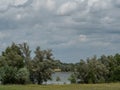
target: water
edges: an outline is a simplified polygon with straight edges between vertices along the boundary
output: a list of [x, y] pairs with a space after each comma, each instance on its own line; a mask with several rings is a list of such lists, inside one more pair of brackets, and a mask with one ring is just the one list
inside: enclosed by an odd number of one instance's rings
[[[72, 72], [54, 72], [56, 73], [52, 74], [52, 80], [51, 81], [47, 81], [47, 84], [70, 84], [70, 81], [67, 79], [71, 76]], [[60, 81], [56, 81], [57, 76], [58, 77], [60, 78]]]

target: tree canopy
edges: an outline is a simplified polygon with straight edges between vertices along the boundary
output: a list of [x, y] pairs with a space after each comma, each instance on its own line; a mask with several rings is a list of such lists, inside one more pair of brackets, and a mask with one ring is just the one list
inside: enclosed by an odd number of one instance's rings
[[[3, 84], [20, 84], [33, 83], [42, 84], [42, 83], [52, 79], [51, 76], [55, 69], [60, 69], [60, 71], [65, 72], [74, 72], [69, 79], [71, 82], [72, 83], [77, 83], [78, 81], [81, 83], [96, 83], [115, 82], [119, 82], [120, 80], [120, 54], [111, 55], [107, 56], [103, 55], [99, 58], [98, 58], [95, 56], [91, 58], [87, 58], [86, 60], [80, 60], [80, 62], [74, 64], [72, 63], [63, 63], [59, 60], [55, 60], [51, 49], [42, 50], [39, 46], [35, 48], [34, 55], [32, 58], [31, 51], [28, 44], [26, 43], [19, 44], [13, 43], [10, 46], [6, 47], [7, 48], [3, 51], [2, 52], [0, 56], [0, 80], [2, 83]], [[56, 79], [59, 80], [59, 78]]]

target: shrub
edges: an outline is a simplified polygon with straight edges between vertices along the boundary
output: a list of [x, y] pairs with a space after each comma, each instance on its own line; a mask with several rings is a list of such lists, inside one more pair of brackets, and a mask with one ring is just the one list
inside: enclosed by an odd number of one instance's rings
[[21, 68], [21, 70], [20, 68], [16, 74], [16, 80], [17, 82], [15, 83], [20, 84], [25, 84], [28, 80], [29, 82], [29, 70], [28, 72], [27, 68]]

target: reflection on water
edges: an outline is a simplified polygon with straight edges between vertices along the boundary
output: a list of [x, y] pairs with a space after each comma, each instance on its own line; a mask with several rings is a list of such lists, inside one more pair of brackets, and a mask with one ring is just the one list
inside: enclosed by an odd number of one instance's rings
[[[54, 72], [56, 73], [52, 74], [52, 80], [47, 82], [47, 84], [70, 84], [70, 81], [68, 79], [72, 73], [73, 72]], [[60, 77], [60, 81], [56, 81], [57, 76], [58, 77]]]

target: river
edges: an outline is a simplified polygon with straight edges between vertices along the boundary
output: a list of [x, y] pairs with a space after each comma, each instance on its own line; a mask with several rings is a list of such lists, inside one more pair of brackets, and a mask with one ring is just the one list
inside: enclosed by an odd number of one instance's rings
[[[70, 81], [67, 79], [71, 76], [72, 72], [56, 72], [52, 74], [52, 80], [47, 81], [46, 83], [49, 84], [70, 84]], [[60, 78], [60, 81], [56, 81], [57, 76], [58, 77]]]

